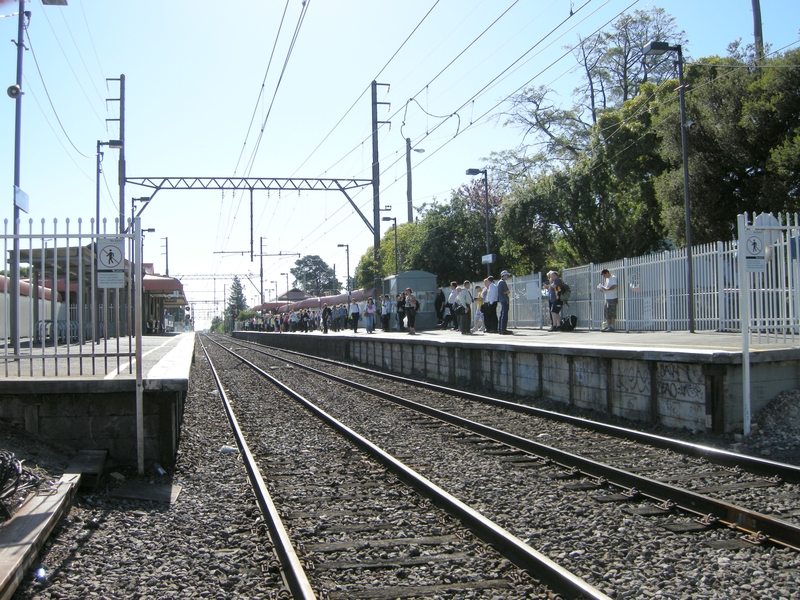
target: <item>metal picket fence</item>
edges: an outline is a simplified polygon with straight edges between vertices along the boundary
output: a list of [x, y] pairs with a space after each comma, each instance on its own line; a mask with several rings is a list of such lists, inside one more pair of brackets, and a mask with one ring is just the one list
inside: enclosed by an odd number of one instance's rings
[[[140, 321], [141, 284], [136, 281], [142, 277], [135, 268], [135, 250], [141, 242], [141, 234], [130, 222], [127, 233], [117, 233], [118, 223], [99, 234], [94, 231], [94, 219], [87, 230], [81, 219], [75, 227], [68, 218], [62, 225], [55, 219], [49, 232], [44, 219], [36, 229], [32, 219], [27, 222], [27, 231], [18, 233], [20, 258], [19, 263], [23, 268], [18, 289], [13, 289], [10, 277], [2, 275], [0, 299], [0, 358], [2, 377], [25, 377], [85, 375], [107, 375], [124, 367], [132, 374], [137, 352], [134, 336]], [[0, 243], [9, 269], [12, 264], [12, 247], [15, 237], [6, 218]], [[115, 268], [111, 269], [102, 256], [104, 249], [118, 254], [113, 260]]]
[[[617, 276], [619, 295], [617, 329], [625, 331], [677, 331], [689, 329], [686, 249], [677, 249], [647, 255], [565, 269], [560, 276], [572, 289], [571, 298], [563, 310], [566, 315], [577, 315], [579, 328], [596, 329], [602, 328], [604, 296], [597, 288], [602, 270], [607, 269]], [[780, 332], [781, 340], [792, 342], [797, 333], [800, 314], [800, 299], [797, 288], [800, 281], [800, 220], [797, 215], [756, 216], [754, 222], [770, 228], [766, 243], [767, 269], [751, 283], [752, 323], [759, 342], [769, 342], [768, 334]], [[695, 329], [701, 331], [740, 332], [738, 240], [693, 246], [692, 255], [694, 315]], [[510, 321], [512, 327], [542, 328], [550, 326], [548, 299], [541, 293], [546, 276], [539, 272], [511, 278], [512, 298]]]

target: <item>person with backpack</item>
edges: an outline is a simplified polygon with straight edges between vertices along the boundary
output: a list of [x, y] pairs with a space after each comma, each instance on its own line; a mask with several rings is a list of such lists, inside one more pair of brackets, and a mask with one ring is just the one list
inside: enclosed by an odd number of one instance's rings
[[549, 300], [552, 325], [549, 331], [556, 331], [560, 330], [561, 324], [560, 314], [563, 304], [561, 297], [562, 288], [564, 284], [557, 271], [551, 270], [547, 274], [549, 284], [545, 284], [548, 291], [548, 296]]

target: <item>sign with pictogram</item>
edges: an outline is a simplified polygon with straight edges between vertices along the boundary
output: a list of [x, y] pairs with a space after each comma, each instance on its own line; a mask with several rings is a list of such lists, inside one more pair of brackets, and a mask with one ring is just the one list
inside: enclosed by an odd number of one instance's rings
[[765, 272], [766, 263], [766, 259], [764, 243], [764, 237], [762, 232], [749, 232], [745, 241], [743, 251], [743, 255], [745, 262], [747, 272]]
[[98, 270], [120, 270], [124, 269], [124, 242], [113, 242], [105, 241], [99, 243], [98, 262]]

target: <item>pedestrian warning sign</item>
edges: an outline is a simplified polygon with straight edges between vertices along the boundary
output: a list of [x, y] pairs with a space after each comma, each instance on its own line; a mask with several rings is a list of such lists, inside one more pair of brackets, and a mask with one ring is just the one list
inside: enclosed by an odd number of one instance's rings
[[124, 269], [124, 242], [103, 242], [99, 244], [98, 261], [98, 270], [119, 270]]
[[746, 268], [746, 272], [764, 272], [766, 268], [766, 260], [764, 244], [764, 238], [762, 232], [749, 232], [745, 241], [743, 252]]

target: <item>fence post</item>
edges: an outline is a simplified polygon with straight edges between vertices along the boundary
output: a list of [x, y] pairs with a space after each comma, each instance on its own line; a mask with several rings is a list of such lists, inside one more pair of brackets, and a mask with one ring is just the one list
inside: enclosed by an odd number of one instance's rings
[[141, 218], [136, 218], [134, 229], [135, 250], [134, 265], [136, 304], [134, 313], [136, 342], [135, 346], [136, 358], [136, 411], [137, 433], [137, 452], [138, 472], [140, 476], [144, 475], [144, 427], [143, 404], [142, 361], [142, 290], [143, 280], [142, 257], [143, 253], [142, 242]]
[[717, 272], [716, 284], [717, 290], [717, 331], [723, 331], [723, 324], [725, 316], [725, 286], [724, 269], [725, 271], [724, 245], [722, 241], [717, 241], [717, 264], [716, 268]]
[[664, 252], [664, 294], [663, 301], [665, 306], [666, 326], [666, 331], [671, 332], [673, 328], [672, 325], [672, 293], [671, 270], [671, 254], [668, 250]]
[[746, 241], [747, 213], [738, 215], [738, 251], [737, 256], [739, 277], [740, 313], [740, 326], [742, 339], [743, 405], [743, 433], [746, 437], [750, 432], [750, 412], [751, 408], [750, 387], [749, 335], [750, 323], [750, 299], [749, 278], [743, 254]]

